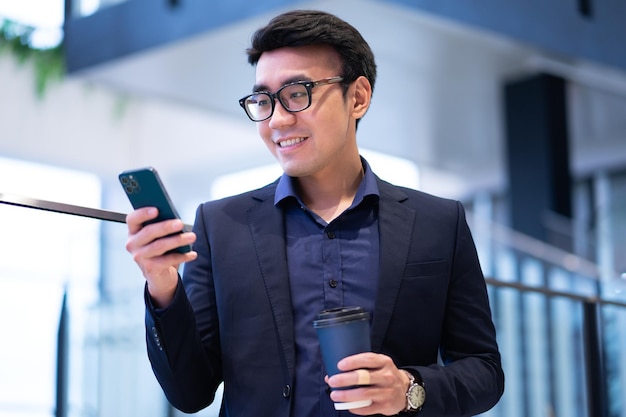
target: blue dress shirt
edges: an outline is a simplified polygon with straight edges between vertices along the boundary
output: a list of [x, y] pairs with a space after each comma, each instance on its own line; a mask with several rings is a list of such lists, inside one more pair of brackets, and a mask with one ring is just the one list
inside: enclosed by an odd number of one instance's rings
[[351, 206], [329, 223], [307, 208], [297, 194], [293, 178], [286, 175], [281, 176], [275, 195], [275, 204], [284, 209], [286, 222], [286, 247], [295, 332], [296, 356], [296, 378], [294, 386], [293, 414], [302, 417], [314, 417], [350, 414], [335, 411], [324, 378], [326, 374], [323, 364], [316, 334], [312, 324], [317, 314], [324, 309], [345, 306], [361, 306], [371, 313], [374, 309], [378, 279], [379, 259], [378, 203], [379, 193], [375, 178], [366, 161], [362, 159], [364, 175]]

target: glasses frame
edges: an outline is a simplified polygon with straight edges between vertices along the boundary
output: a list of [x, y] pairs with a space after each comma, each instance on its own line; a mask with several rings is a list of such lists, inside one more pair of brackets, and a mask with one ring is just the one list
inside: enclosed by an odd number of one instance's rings
[[[272, 117], [276, 106], [276, 101], [279, 101], [285, 110], [290, 113], [295, 113], [303, 111], [309, 108], [312, 103], [312, 89], [317, 86], [333, 84], [341, 82], [344, 80], [344, 76], [336, 76], [314, 81], [299, 81], [286, 84], [282, 86], [274, 93], [267, 91], [257, 91], [244, 97], [239, 100], [239, 104], [243, 109], [250, 120], [254, 122], [262, 122]], [[304, 108], [297, 110], [290, 110], [283, 102], [281, 98], [280, 93], [286, 88], [293, 86], [294, 85], [301, 85], [305, 87], [308, 97], [308, 103]], [[246, 101], [251, 97], [260, 94], [265, 94], [270, 97], [271, 109], [269, 115], [262, 119], [255, 119], [249, 112], [246, 105]]]

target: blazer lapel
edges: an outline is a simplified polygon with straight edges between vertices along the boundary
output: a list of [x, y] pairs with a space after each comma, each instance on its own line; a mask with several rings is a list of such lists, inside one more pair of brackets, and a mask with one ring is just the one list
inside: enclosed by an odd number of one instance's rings
[[[248, 221], [273, 315], [279, 338], [283, 349], [285, 364], [291, 378], [295, 376], [295, 339], [284, 235], [284, 222], [282, 211], [273, 204], [275, 185], [261, 189], [254, 196], [256, 203], [248, 211]], [[379, 208], [380, 261], [378, 289], [373, 318], [372, 337], [372, 351], [380, 351], [395, 305], [408, 255], [415, 214], [413, 210], [401, 204], [407, 197], [402, 191], [378, 179], [378, 184], [381, 196]]]
[[406, 265], [415, 216], [415, 212], [401, 203], [408, 197], [400, 190], [383, 181], [378, 180], [380, 194], [379, 211], [380, 260], [378, 288], [372, 327], [372, 351], [380, 351], [392, 315]]
[[279, 339], [283, 349], [285, 362], [291, 381], [295, 374], [295, 348], [294, 321], [292, 311], [286, 254], [283, 212], [273, 204], [275, 185], [262, 188], [254, 197], [257, 203], [248, 210], [248, 221], [258, 260], [261, 273], [263, 277], [268, 298], [271, 305]]

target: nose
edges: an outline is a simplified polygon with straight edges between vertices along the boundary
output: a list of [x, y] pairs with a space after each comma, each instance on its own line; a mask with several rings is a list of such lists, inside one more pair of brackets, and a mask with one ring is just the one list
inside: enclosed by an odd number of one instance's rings
[[286, 125], [290, 125], [294, 123], [296, 118], [295, 113], [289, 112], [285, 109], [280, 100], [276, 100], [274, 111], [272, 115], [269, 120], [269, 128], [279, 128]]

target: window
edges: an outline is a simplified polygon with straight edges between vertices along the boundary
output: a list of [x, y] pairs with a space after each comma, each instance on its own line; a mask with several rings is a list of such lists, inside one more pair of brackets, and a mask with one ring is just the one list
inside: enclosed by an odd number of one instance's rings
[[[56, 379], [56, 357], [57, 335], [64, 291], [68, 291], [68, 304], [70, 311], [88, 311], [98, 298], [100, 222], [78, 217], [0, 204], [0, 313], [4, 343], [0, 348], [0, 367], [3, 376], [0, 380], [0, 417], [29, 417], [50, 416], [54, 414]], [[90, 174], [8, 159], [0, 158], [0, 193], [13, 194], [92, 207], [100, 206], [101, 186], [98, 178]], [[84, 380], [83, 340], [89, 317], [85, 314], [70, 315], [70, 333], [71, 377], [70, 395], [80, 397]]]

